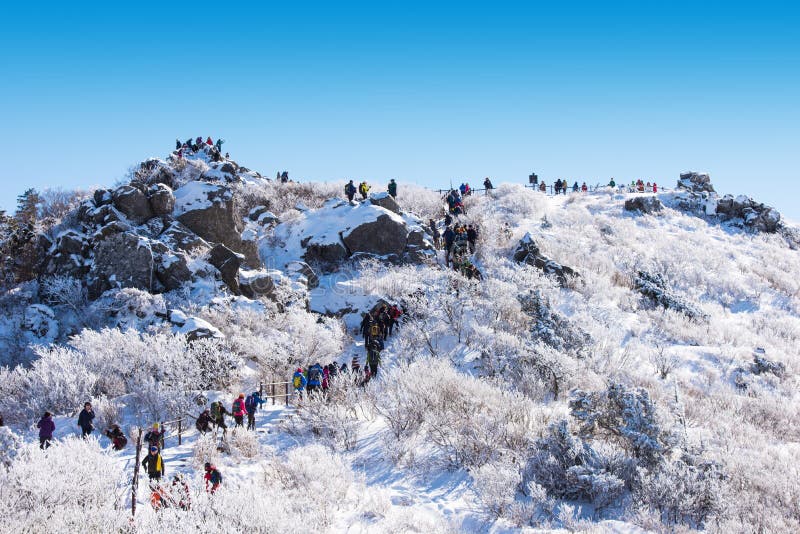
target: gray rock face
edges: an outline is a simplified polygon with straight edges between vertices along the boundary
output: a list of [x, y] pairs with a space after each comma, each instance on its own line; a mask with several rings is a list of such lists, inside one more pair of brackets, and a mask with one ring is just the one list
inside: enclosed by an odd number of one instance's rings
[[[240, 234], [242, 228], [236, 216], [235, 204], [231, 190], [225, 186], [214, 184], [201, 184], [202, 188], [197, 186], [198, 182], [191, 182], [176, 191], [176, 206], [179, 211], [177, 218], [180, 222], [204, 240], [216, 243], [220, 243], [235, 250], [239, 247], [241, 239]], [[184, 195], [189, 196], [194, 202], [182, 203]], [[185, 193], [184, 189], [192, 187], [195, 191]]]
[[248, 217], [251, 221], [256, 222], [262, 226], [270, 226], [278, 223], [278, 217], [274, 213], [270, 212], [266, 206], [259, 206], [254, 208], [249, 212]]
[[148, 198], [151, 208], [151, 209], [155, 216], [170, 215], [175, 207], [175, 197], [171, 188], [165, 184], [160, 183], [151, 186], [148, 192]]
[[637, 211], [643, 214], [651, 214], [660, 212], [663, 208], [662, 204], [658, 198], [654, 196], [639, 196], [625, 200], [624, 209], [627, 211]]
[[520, 263], [525, 263], [543, 271], [546, 275], [551, 275], [556, 277], [561, 287], [567, 287], [570, 277], [576, 277], [580, 275], [571, 268], [560, 264], [542, 255], [539, 248], [535, 243], [529, 233], [526, 233], [520, 241], [517, 248], [514, 253], [513, 259]]
[[88, 285], [90, 298], [96, 298], [105, 291], [114, 287], [129, 288], [134, 288], [151, 291], [154, 283], [154, 260], [152, 251], [147, 241], [132, 233], [125, 232], [113, 235], [95, 245], [95, 258], [90, 272]]
[[163, 243], [159, 241], [151, 241], [151, 248], [154, 257], [155, 271], [155, 275], [165, 290], [169, 291], [177, 289], [192, 278], [192, 272], [188, 267], [185, 255], [181, 253], [176, 253], [171, 250]]
[[146, 195], [139, 189], [131, 185], [125, 185], [116, 189], [112, 195], [113, 203], [114, 207], [122, 213], [127, 218], [135, 224], [142, 224], [154, 216]]
[[304, 243], [305, 251], [303, 257], [306, 262], [316, 264], [330, 264], [342, 261], [348, 256], [348, 252], [342, 243], [330, 243], [325, 245], [317, 244], [309, 244], [307, 247]]
[[99, 207], [103, 205], [111, 204], [113, 199], [111, 190], [99, 189], [95, 191], [93, 197], [95, 205]]
[[257, 271], [248, 271], [239, 274], [239, 287], [242, 295], [249, 298], [254, 299], [262, 297], [269, 297], [273, 295], [275, 288], [275, 284], [273, 279], [273, 275], [268, 271], [261, 270]]
[[209, 263], [218, 269], [224, 282], [235, 295], [240, 294], [240, 290], [238, 276], [242, 261], [240, 256], [227, 247], [221, 244], [217, 244], [212, 249], [209, 256]]
[[639, 271], [634, 280], [635, 287], [642, 295], [648, 298], [655, 303], [667, 309], [672, 309], [682, 313], [690, 318], [699, 318], [704, 316], [702, 312], [693, 305], [672, 290], [667, 281], [662, 275], [655, 273], [650, 273], [643, 271]]
[[712, 183], [711, 185], [710, 176], [706, 173], [691, 172], [685, 172], [680, 174], [680, 178], [678, 181], [678, 188], [685, 189], [696, 192], [715, 192]]
[[101, 241], [115, 234], [129, 231], [132, 228], [127, 224], [120, 221], [113, 221], [98, 229], [92, 238], [96, 241]]
[[387, 193], [378, 193], [370, 195], [369, 200], [371, 204], [379, 206], [398, 214], [401, 214], [401, 210], [396, 200]]
[[393, 255], [400, 257], [403, 253], [408, 240], [408, 228], [403, 222], [398, 222], [387, 215], [381, 215], [374, 221], [362, 224], [353, 229], [347, 234], [341, 237], [350, 254], [365, 253], [382, 256]]
[[733, 197], [732, 195], [726, 195], [717, 201], [716, 208], [716, 213], [727, 219], [735, 218], [739, 218], [743, 219], [745, 225], [761, 232], [773, 233], [777, 231], [780, 224], [781, 216], [779, 212], [773, 208], [762, 203], [757, 202], [751, 198], [744, 196]]
[[82, 255], [87, 244], [85, 236], [73, 230], [70, 230], [61, 235], [58, 239], [57, 246], [58, 252], [69, 255]]
[[170, 248], [174, 250], [180, 250], [185, 252], [189, 252], [198, 248], [210, 248], [210, 244], [177, 221], [172, 221], [160, 235], [158, 239], [163, 242]]

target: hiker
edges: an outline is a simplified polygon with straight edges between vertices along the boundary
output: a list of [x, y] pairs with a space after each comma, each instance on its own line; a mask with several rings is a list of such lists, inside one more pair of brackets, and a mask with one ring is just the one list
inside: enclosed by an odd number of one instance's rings
[[356, 188], [353, 182], [353, 180], [350, 180], [348, 184], [346, 184], [344, 190], [345, 194], [350, 202], [352, 202], [356, 193]]
[[219, 137], [215, 144], [217, 151], [221, 153], [221, 147], [224, 142], [225, 144], [225, 140]]
[[151, 430], [147, 432], [144, 439], [148, 442], [150, 446], [156, 446], [163, 451], [164, 445], [164, 437], [166, 433], [165, 429], [164, 429], [162, 424], [161, 428], [158, 423], [154, 423]]
[[164, 462], [157, 446], [153, 445], [150, 446], [148, 455], [143, 459], [141, 465], [146, 468], [150, 480], [160, 480], [165, 471], [164, 466]]
[[388, 312], [388, 308], [385, 306], [383, 306], [380, 311], [378, 315], [378, 321], [384, 341], [387, 339], [390, 331], [391, 318]]
[[465, 183], [463, 183], [459, 186], [459, 190], [462, 196], [464, 196], [466, 195], [467, 187]]
[[445, 260], [445, 265], [449, 265], [451, 249], [453, 245], [455, 238], [455, 233], [452, 228], [448, 226], [445, 230], [443, 234], [445, 249], [446, 253]]
[[92, 422], [95, 417], [95, 415], [92, 409], [92, 406], [90, 402], [86, 402], [83, 409], [79, 414], [78, 421], [78, 425], [82, 432], [82, 437], [85, 438], [90, 435], [94, 428]]
[[372, 315], [369, 313], [364, 313], [360, 327], [360, 333], [363, 335], [365, 344], [368, 343], [372, 331], [373, 319]]
[[389, 334], [391, 335], [393, 329], [398, 327], [399, 319], [403, 312], [395, 305], [392, 305], [389, 309], [389, 314], [391, 318], [389, 329], [390, 329]]
[[45, 411], [42, 417], [37, 424], [39, 431], [40, 450], [49, 448], [55, 428], [55, 424], [52, 418], [52, 414], [48, 411]]
[[573, 192], [577, 192], [579, 191], [579, 187], [577, 181], [576, 181], [573, 186], [572, 190]]
[[473, 225], [469, 225], [466, 233], [469, 246], [470, 253], [474, 253], [475, 251], [476, 242], [478, 235], [477, 229]]
[[151, 486], [151, 492], [150, 503], [154, 510], [159, 511], [163, 508], [169, 507], [170, 503], [170, 499], [165, 489], [157, 483], [153, 483]]
[[319, 391], [322, 385], [323, 371], [322, 367], [318, 362], [308, 368], [307, 386], [306, 388], [310, 396], [314, 391]]
[[259, 391], [255, 391], [246, 397], [245, 402], [245, 407], [247, 411], [248, 420], [247, 429], [250, 430], [255, 430], [255, 413], [260, 405], [262, 405], [266, 402], [262, 399]]
[[397, 185], [395, 179], [391, 179], [388, 185], [387, 190], [389, 194], [392, 198], [396, 198], [397, 194]]
[[358, 190], [362, 198], [362, 200], [366, 200], [370, 187], [365, 180], [360, 183]]
[[302, 368], [298, 367], [294, 374], [293, 373], [292, 384], [296, 393], [301, 400], [302, 398], [303, 392], [305, 389], [307, 384], [307, 380], [303, 373]]
[[178, 507], [182, 510], [189, 510], [191, 506], [191, 495], [189, 487], [182, 475], [176, 475], [173, 477], [172, 486], [170, 492], [170, 499], [173, 504], [177, 503]]
[[289, 178], [288, 171], [283, 171], [283, 172], [281, 175], [281, 180], [280, 178], [281, 183], [287, 183], [289, 182]]
[[331, 373], [330, 369], [332, 365], [336, 369], [336, 364], [326, 364], [323, 368], [323, 375], [322, 379], [321, 386], [323, 393], [329, 389]]
[[205, 434], [211, 430], [211, 415], [209, 409], [205, 409], [198, 417], [195, 424], [196, 428], [201, 434]]
[[653, 193], [657, 193], [658, 191], [658, 187], [656, 183], [654, 182], [653, 181], [652, 187]]
[[209, 136], [206, 141], [206, 145], [210, 146], [214, 146], [214, 144], [211, 137]]
[[182, 145], [181, 141], [176, 138], [176, 149], [174, 150], [180, 150], [182, 146]]
[[539, 186], [539, 191], [545, 193], [546, 193], [546, 183], [543, 181], [542, 181]]
[[616, 183], [613, 177], [612, 177], [608, 185], [608, 186], [612, 188], [616, 188]]
[[227, 429], [224, 418], [225, 415], [230, 415], [230, 412], [227, 411], [222, 402], [216, 401], [210, 405], [211, 411], [212, 420], [217, 428], [222, 428], [223, 432], [223, 437], [226, 435]]
[[117, 451], [123, 450], [127, 444], [127, 439], [118, 424], [113, 424], [110, 428], [106, 430], [105, 435], [110, 439], [112, 443], [112, 447]]
[[[581, 187], [581, 191], [584, 193], [586, 193], [588, 190], [587, 184], [584, 182], [583, 182]], [[576, 184], [577, 186], [577, 181]]]
[[494, 188], [492, 183], [489, 177], [486, 177], [483, 183], [485, 190], [485, 194], [488, 195], [490, 191]]
[[232, 406], [232, 411], [235, 422], [235, 428], [243, 426], [243, 422], [244, 416], [248, 414], [245, 404], [245, 397], [244, 393], [240, 393], [238, 397], [233, 401]]
[[357, 355], [354, 355], [351, 361], [351, 371], [354, 375], [358, 375], [361, 371], [361, 367]]
[[380, 354], [384, 347], [384, 342], [379, 338], [372, 340], [368, 348], [367, 352], [366, 365], [369, 370], [370, 378], [377, 376], [379, 363], [380, 363]]
[[451, 225], [453, 221], [453, 219], [449, 212], [445, 214], [444, 222], [444, 226], [447, 227]]
[[206, 491], [214, 494], [222, 482], [222, 475], [212, 463], [206, 462], [204, 466], [205, 473], [204, 478], [206, 486]]

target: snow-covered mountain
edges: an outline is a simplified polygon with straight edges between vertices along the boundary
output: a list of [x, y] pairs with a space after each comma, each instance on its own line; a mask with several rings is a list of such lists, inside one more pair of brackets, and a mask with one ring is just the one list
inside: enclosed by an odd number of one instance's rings
[[[3, 220], [4, 272], [0, 383], [0, 514], [8, 532], [147, 530], [370, 532], [642, 531], [791, 532], [800, 530], [800, 397], [797, 374], [800, 333], [800, 232], [773, 209], [744, 196], [718, 196], [705, 173], [682, 174], [675, 188], [643, 193], [616, 187], [552, 197], [513, 183], [463, 198], [466, 212], [453, 222], [478, 228], [473, 253], [465, 242], [454, 270], [436, 243], [445, 226], [446, 201], [437, 193], [401, 182], [396, 200], [382, 191], [348, 203], [344, 185], [272, 181], [208, 150], [143, 161], [118, 187], [37, 202], [38, 216]], [[397, 328], [386, 341], [377, 378], [339, 374], [323, 396], [266, 403], [257, 413], [256, 430], [200, 437], [192, 420], [214, 400], [229, 406], [240, 392], [251, 393], [263, 383], [288, 381], [297, 367], [366, 361], [361, 316], [386, 303], [404, 310]], [[155, 510], [142, 472], [135, 517], [130, 518], [134, 447], [115, 452], [100, 431], [116, 422], [130, 438], [154, 422], [180, 419], [189, 427], [180, 442], [171, 434], [162, 453], [167, 475], [182, 474], [193, 503], [188, 511], [176, 506]], [[86, 400], [94, 404], [96, 437], [81, 441], [74, 421]], [[49, 450], [40, 451], [36, 423], [45, 410], [55, 414], [55, 438]], [[204, 491], [203, 463], [216, 463], [225, 480], [214, 495]]]

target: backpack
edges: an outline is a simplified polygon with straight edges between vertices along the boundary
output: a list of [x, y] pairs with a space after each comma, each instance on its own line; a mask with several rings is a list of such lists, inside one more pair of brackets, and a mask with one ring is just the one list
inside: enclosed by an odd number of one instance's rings
[[302, 387], [302, 379], [300, 375], [296, 375], [293, 379], [293, 388], [298, 389]]
[[308, 378], [309, 382], [320, 382], [321, 378], [321, 374], [319, 369], [317, 368], [313, 368], [309, 370], [309, 376]]
[[373, 324], [370, 328], [370, 336], [375, 337], [379, 336], [380, 332], [380, 328], [378, 324]]
[[212, 471], [210, 478], [210, 482], [213, 484], [221, 484], [222, 482], [222, 477], [221, 473], [217, 470], [216, 469]]
[[212, 417], [214, 420], [219, 419], [221, 415], [220, 404], [219, 402], [215, 401], [210, 405]]
[[256, 403], [254, 398], [252, 394], [246, 397], [245, 402], [245, 407], [248, 412], [253, 412], [255, 408]]

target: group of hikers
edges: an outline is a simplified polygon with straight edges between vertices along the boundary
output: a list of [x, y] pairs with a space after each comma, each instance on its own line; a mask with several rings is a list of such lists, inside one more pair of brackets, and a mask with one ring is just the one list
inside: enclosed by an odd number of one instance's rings
[[[204, 141], [201, 135], [196, 138], [190, 138], [183, 142], [176, 138], [176, 145], [174, 153], [178, 159], [182, 159], [185, 155], [198, 153], [202, 151], [209, 155], [213, 161], [217, 162], [222, 161], [221, 148], [225, 140], [220, 138], [215, 143], [210, 136]], [[229, 159], [229, 155], [227, 152], [223, 158]]]
[[647, 192], [658, 193], [658, 187], [656, 183], [648, 181], [645, 183], [643, 180], [639, 179], [635, 181], [632, 181], [629, 187], [628, 192]]
[[[365, 201], [371, 188], [371, 186], [365, 181], [360, 182], [358, 186], [355, 185], [353, 180], [349, 180], [349, 182], [345, 185], [344, 192], [349, 201], [352, 202], [357, 192], [361, 197]], [[395, 179], [391, 179], [387, 186], [387, 191], [392, 198], [397, 198], [397, 184]]]

